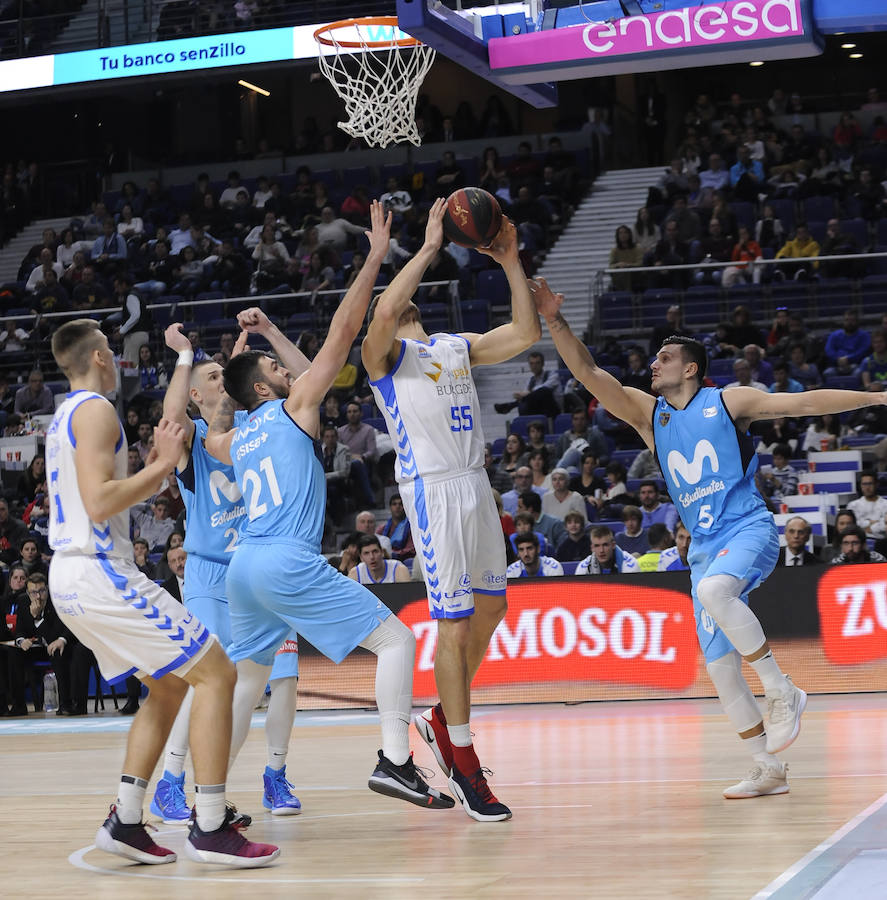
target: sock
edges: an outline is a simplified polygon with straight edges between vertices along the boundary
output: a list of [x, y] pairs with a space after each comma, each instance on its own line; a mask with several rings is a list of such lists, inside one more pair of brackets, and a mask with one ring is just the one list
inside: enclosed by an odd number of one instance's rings
[[753, 759], [763, 766], [780, 766], [780, 762], [777, 757], [771, 754], [766, 751], [766, 733], [745, 739], [743, 743], [751, 752]]
[[472, 743], [467, 746], [453, 746], [453, 759], [454, 767], [458, 769], [464, 775], [472, 775], [478, 771], [481, 767], [473, 745]]
[[189, 738], [190, 716], [194, 693], [193, 688], [189, 688], [174, 722], [167, 742], [163, 765], [165, 771], [178, 778], [183, 773], [189, 745]]
[[469, 722], [462, 725], [446, 725], [452, 746], [455, 747], [468, 747], [472, 745], [472, 741]]
[[197, 824], [201, 831], [206, 832], [214, 831], [221, 827], [226, 813], [225, 784], [218, 785], [195, 785], [196, 794], [195, 801]]
[[750, 664], [760, 678], [766, 692], [782, 690], [786, 686], [785, 677], [777, 663], [773, 657], [772, 652], [768, 651], [766, 655]]
[[232, 732], [228, 767], [229, 771], [249, 733], [252, 713], [265, 686], [272, 667], [261, 665], [246, 658], [236, 663], [237, 677], [233, 699]]
[[148, 784], [147, 780], [133, 776], [122, 774], [120, 780], [116, 805], [117, 818], [124, 824], [136, 824], [141, 822], [144, 799]]
[[297, 677], [287, 677], [273, 680], [271, 698], [266, 714], [265, 729], [268, 758], [268, 767], [275, 770], [281, 769], [286, 763], [289, 743], [296, 711], [297, 693]]

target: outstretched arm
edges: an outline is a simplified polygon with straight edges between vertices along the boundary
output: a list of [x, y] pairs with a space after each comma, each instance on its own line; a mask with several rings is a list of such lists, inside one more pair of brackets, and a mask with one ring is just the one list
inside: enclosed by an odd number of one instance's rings
[[554, 340], [557, 351], [574, 375], [603, 405], [608, 412], [634, 427], [652, 451], [653, 447], [652, 418], [655, 400], [652, 396], [634, 388], [626, 388], [609, 373], [597, 366], [587, 348], [572, 332], [560, 312], [564, 296], [552, 292], [545, 279], [539, 278], [531, 283], [536, 306], [539, 312], [545, 319]]
[[443, 236], [442, 221], [446, 206], [445, 199], [437, 199], [429, 211], [424, 243], [422, 247], [396, 276], [380, 296], [376, 305], [373, 319], [369, 326], [361, 348], [362, 360], [370, 379], [375, 380], [384, 376], [390, 369], [389, 358], [395, 338], [400, 318], [409, 305], [425, 272], [441, 245]]
[[371, 208], [372, 231], [367, 233], [370, 241], [370, 250], [363, 268], [341, 302], [330, 323], [326, 340], [309, 368], [293, 384], [283, 407], [308, 434], [315, 434], [318, 428], [317, 408], [347, 359], [353, 343], [361, 329], [372, 295], [373, 288], [379, 269], [388, 249], [392, 215], [385, 216], [383, 208], [378, 201], [374, 201]]
[[745, 427], [752, 421], [786, 417], [820, 416], [826, 414], [835, 414], [870, 406], [887, 404], [887, 395], [883, 392], [874, 394], [864, 391], [825, 389], [793, 393], [782, 392], [770, 394], [751, 387], [737, 387], [723, 390], [723, 401], [739, 427]]
[[235, 402], [225, 393], [218, 404], [214, 415], [208, 427], [208, 433], [204, 443], [207, 450], [212, 456], [220, 461], [229, 465], [233, 464], [230, 451], [234, 432], [234, 420]]
[[169, 325], [164, 334], [166, 345], [179, 355], [163, 401], [163, 416], [181, 426], [185, 434], [185, 449], [177, 464], [177, 468], [181, 471], [187, 466], [189, 452], [195, 429], [194, 423], [187, 414], [193, 358], [193, 351], [191, 343], [182, 331], [182, 323], [174, 323]]
[[471, 344], [470, 357], [472, 365], [491, 365], [508, 360], [532, 346], [542, 336], [538, 313], [518, 255], [517, 232], [512, 222], [506, 219], [490, 248], [478, 248], [479, 252], [489, 255], [500, 264], [505, 272], [511, 292], [512, 321], [484, 334], [465, 334]]
[[285, 335], [268, 317], [261, 309], [254, 307], [238, 313], [237, 318], [238, 323], [244, 332], [259, 334], [265, 337], [271, 345], [280, 362], [289, 372], [293, 378], [297, 378], [309, 368], [310, 361]]

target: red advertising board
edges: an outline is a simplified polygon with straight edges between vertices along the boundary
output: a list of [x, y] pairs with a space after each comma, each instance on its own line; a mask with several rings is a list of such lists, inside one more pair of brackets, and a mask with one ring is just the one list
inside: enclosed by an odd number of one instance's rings
[[826, 657], [837, 665], [851, 665], [887, 658], [887, 568], [884, 564], [837, 566], [826, 573], [818, 584], [818, 602], [821, 636]]

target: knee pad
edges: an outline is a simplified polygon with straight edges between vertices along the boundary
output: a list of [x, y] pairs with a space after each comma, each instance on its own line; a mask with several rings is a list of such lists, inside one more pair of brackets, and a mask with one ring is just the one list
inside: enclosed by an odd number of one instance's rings
[[391, 614], [387, 619], [380, 621], [378, 626], [358, 645], [378, 655], [387, 650], [398, 648], [402, 648], [415, 654], [416, 640], [412, 630], [405, 625], [395, 616]]
[[719, 574], [702, 578], [697, 587], [697, 596], [701, 604], [716, 622], [721, 618], [732, 600], [739, 598], [746, 582], [731, 575]]
[[761, 713], [753, 694], [741, 671], [742, 660], [738, 652], [733, 651], [707, 664], [707, 671], [716, 689], [723, 708], [731, 723], [739, 734], [747, 731], [762, 722]]

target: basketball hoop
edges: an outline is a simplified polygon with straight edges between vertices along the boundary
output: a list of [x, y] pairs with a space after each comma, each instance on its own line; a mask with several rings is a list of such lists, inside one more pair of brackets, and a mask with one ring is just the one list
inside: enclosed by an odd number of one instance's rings
[[347, 121], [338, 123], [338, 127], [353, 137], [363, 138], [371, 146], [384, 147], [397, 141], [408, 141], [417, 146], [421, 143], [415, 121], [415, 111], [418, 91], [435, 57], [434, 49], [399, 30], [397, 16], [374, 16], [337, 21], [316, 30], [313, 35], [318, 43], [320, 69], [345, 104]]

